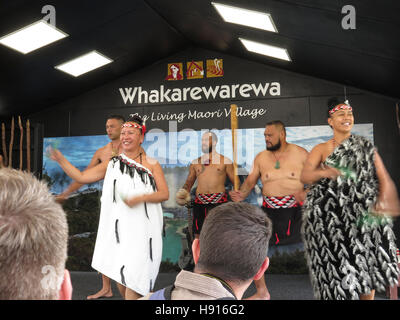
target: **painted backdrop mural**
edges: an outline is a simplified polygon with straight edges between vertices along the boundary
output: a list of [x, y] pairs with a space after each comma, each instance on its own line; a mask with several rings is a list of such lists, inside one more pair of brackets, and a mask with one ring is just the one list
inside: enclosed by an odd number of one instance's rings
[[[201, 155], [201, 136], [205, 131], [183, 130], [179, 132], [164, 132], [160, 130], [154, 129], [147, 132], [143, 147], [149, 156], [157, 159], [162, 166], [170, 190], [170, 198], [162, 204], [164, 214], [165, 230], [165, 236], [163, 240], [163, 267], [177, 264], [181, 251], [181, 246], [183, 234], [182, 230], [187, 224], [188, 208], [178, 206], [175, 202], [175, 195], [177, 191], [184, 183], [187, 177], [189, 163]], [[107, 135], [62, 137], [44, 139], [43, 173], [50, 186], [52, 193], [59, 194], [71, 183], [71, 179], [65, 174], [57, 164], [48, 158], [46, 150], [50, 145], [60, 150], [72, 164], [82, 170], [88, 165], [95, 151], [109, 142]], [[88, 247], [84, 257], [74, 257], [69, 251], [69, 259], [75, 263], [71, 269], [85, 269], [80, 260], [84, 259], [86, 266], [90, 265], [97, 227], [99, 210], [99, 199], [103, 182], [97, 182], [83, 187], [71, 196], [69, 206], [67, 211], [70, 223], [73, 216], [78, 218], [83, 216], [90, 219], [91, 223], [79, 220], [79, 226], [70, 226], [70, 239], [90, 239], [85, 243]], [[252, 162], [257, 154], [265, 149], [264, 128], [238, 129], [238, 153], [237, 160], [240, 174], [243, 180], [251, 169]], [[331, 138], [332, 132], [329, 126], [303, 126], [299, 127], [287, 127], [287, 141], [301, 146], [309, 151], [317, 144], [326, 141]], [[230, 128], [221, 130], [213, 130], [218, 136], [217, 151], [232, 160], [232, 145]], [[373, 124], [356, 124], [353, 129], [353, 133], [364, 136], [373, 141]], [[262, 204], [261, 189], [259, 184], [248, 197], [247, 201], [258, 206]], [[70, 244], [70, 251], [75, 247]], [[232, 187], [227, 185], [228, 190]]]

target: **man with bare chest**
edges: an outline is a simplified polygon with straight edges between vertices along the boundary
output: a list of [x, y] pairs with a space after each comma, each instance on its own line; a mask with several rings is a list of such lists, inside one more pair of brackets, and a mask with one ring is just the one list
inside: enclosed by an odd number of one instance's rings
[[[281, 121], [272, 121], [267, 124], [264, 133], [266, 144], [266, 149], [258, 154], [254, 161], [252, 169], [245, 181], [241, 186], [239, 191], [231, 191], [230, 194], [233, 201], [244, 201], [260, 178], [262, 185], [263, 204], [262, 208], [267, 215], [273, 222], [273, 231], [270, 243], [273, 245], [281, 245], [300, 242], [301, 238], [300, 230], [301, 224], [301, 204], [305, 198], [305, 192], [303, 183], [299, 179], [308, 154], [305, 149], [294, 144], [287, 143], [286, 138], [286, 131], [284, 125]], [[262, 299], [269, 299], [269, 294], [263, 278], [256, 282], [257, 293], [253, 298]]]
[[[86, 170], [96, 166], [104, 162], [109, 162], [112, 157], [117, 156], [121, 153], [122, 149], [120, 141], [120, 136], [122, 125], [125, 121], [123, 117], [119, 115], [112, 115], [107, 118], [106, 124], [106, 131], [108, 136], [111, 141], [106, 145], [98, 149], [94, 154]], [[95, 299], [106, 297], [111, 297], [113, 296], [110, 279], [104, 275], [102, 275], [102, 288], [96, 293], [87, 297], [88, 300]], [[56, 198], [58, 202], [62, 202], [66, 200], [71, 193], [81, 188], [84, 184], [79, 183], [74, 181]]]
[[210, 210], [218, 205], [228, 201], [228, 196], [225, 190], [225, 183], [227, 175], [233, 184], [234, 178], [234, 173], [232, 161], [215, 151], [217, 140], [217, 136], [212, 132], [206, 132], [202, 137], [202, 149], [203, 155], [197, 159], [193, 160], [189, 168], [189, 175], [183, 187], [177, 192], [176, 199], [177, 203], [184, 206], [190, 199], [190, 191], [197, 179], [196, 197], [194, 201], [192, 231], [194, 236], [198, 238], [205, 218]]

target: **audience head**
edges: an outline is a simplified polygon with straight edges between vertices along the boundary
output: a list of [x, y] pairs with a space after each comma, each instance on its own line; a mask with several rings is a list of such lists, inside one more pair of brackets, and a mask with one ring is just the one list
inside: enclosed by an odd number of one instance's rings
[[268, 256], [267, 258], [268, 245], [272, 232], [272, 222], [261, 209], [249, 203], [229, 202], [215, 208], [210, 211], [205, 220], [200, 236], [199, 240], [195, 240], [193, 246], [193, 252], [196, 265], [195, 270], [196, 273], [209, 273], [226, 281], [238, 285], [246, 283], [250, 284], [253, 279], [257, 279], [261, 277], [268, 266]]
[[68, 228], [65, 214], [60, 205], [56, 203], [54, 198], [50, 193], [46, 184], [38, 180], [32, 175], [28, 173], [11, 169], [3, 168], [0, 172], [0, 300], [9, 299], [58, 299], [60, 290], [64, 277], [67, 250]]

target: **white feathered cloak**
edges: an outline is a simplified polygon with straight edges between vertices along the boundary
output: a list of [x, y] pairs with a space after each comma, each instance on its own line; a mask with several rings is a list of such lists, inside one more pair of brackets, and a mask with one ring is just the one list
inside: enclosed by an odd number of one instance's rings
[[124, 203], [123, 198], [152, 193], [157, 190], [152, 172], [140, 164], [122, 154], [112, 158], [109, 163], [104, 181], [101, 202], [101, 210], [98, 231], [92, 263], [92, 267], [96, 270], [110, 278], [142, 295], [148, 294], [153, 288], [158, 273], [162, 255], [162, 238], [163, 216], [161, 203], [140, 203], [131, 208]]

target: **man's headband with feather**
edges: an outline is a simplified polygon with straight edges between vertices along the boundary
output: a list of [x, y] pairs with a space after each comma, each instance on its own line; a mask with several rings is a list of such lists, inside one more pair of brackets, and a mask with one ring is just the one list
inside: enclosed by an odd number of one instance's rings
[[344, 103], [340, 103], [333, 106], [332, 105], [332, 109], [329, 110], [329, 115], [331, 115], [337, 111], [342, 110], [348, 110], [352, 111], [352, 107], [349, 104], [348, 100], [345, 100]]

